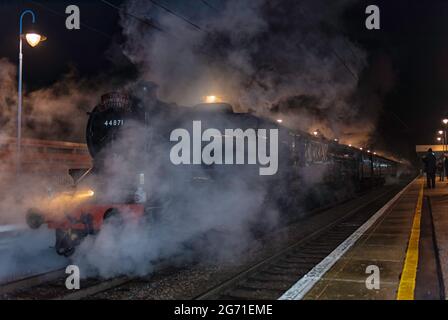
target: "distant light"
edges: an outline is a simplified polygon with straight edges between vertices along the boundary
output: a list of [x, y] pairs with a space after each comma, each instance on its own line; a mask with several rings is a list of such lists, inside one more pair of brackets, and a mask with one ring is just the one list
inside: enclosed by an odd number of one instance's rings
[[371, 153], [371, 151], [369, 150], [366, 151], [369, 153]]
[[443, 119], [442, 121], [445, 125], [448, 124], [448, 118]]
[[441, 141], [441, 137], [437, 137], [437, 141]]
[[333, 140], [336, 142], [340, 141], [336, 138]]
[[439, 135], [442, 135], [443, 133], [442, 129], [441, 131], [440, 129], [438, 132]]
[[221, 100], [218, 96], [212, 95], [208, 96], [206, 96], [204, 100], [205, 100], [205, 103], [216, 103], [221, 101]]
[[318, 131], [313, 131], [313, 135], [316, 136], [318, 135]]
[[372, 154], [376, 155], [378, 153], [375, 152]]
[[281, 119], [277, 119], [277, 120], [278, 123], [282, 123], [284, 121]]
[[347, 146], [352, 147], [352, 145], [350, 144]]
[[27, 33], [25, 36], [26, 40], [31, 47], [35, 47], [41, 42], [46, 40], [46, 37], [36, 33]]
[[362, 152], [363, 148], [362, 147], [358, 149], [360, 149]]

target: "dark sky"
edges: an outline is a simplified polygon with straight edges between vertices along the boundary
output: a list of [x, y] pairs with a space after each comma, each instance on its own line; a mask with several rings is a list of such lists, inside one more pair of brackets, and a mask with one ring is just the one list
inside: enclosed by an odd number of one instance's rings
[[[381, 91], [383, 99], [383, 107], [378, 128], [377, 141], [379, 145], [387, 142], [391, 150], [406, 155], [412, 154], [415, 144], [435, 143], [435, 131], [442, 127], [441, 120], [448, 112], [448, 1], [431, 0], [427, 1], [401, 0], [366, 1], [360, 0], [349, 8], [343, 18], [344, 27], [342, 31], [353, 42], [357, 44], [367, 52], [368, 66], [360, 77], [360, 87], [372, 84]], [[108, 60], [107, 52], [112, 43], [119, 41], [120, 30], [117, 11], [97, 0], [83, 1], [29, 1], [0, 1], [0, 57], [6, 57], [15, 62], [17, 58], [17, 37], [20, 12], [25, 8], [32, 8], [37, 14], [37, 24], [50, 39], [45, 44], [35, 49], [25, 48], [25, 82], [28, 87], [33, 89], [47, 86], [56, 81], [72, 67], [76, 68], [81, 76], [91, 76], [117, 67]], [[81, 10], [81, 22], [89, 26], [82, 26], [80, 31], [68, 31], [65, 27], [65, 7], [70, 4], [77, 4]], [[381, 31], [369, 31], [364, 27], [365, 9], [368, 4], [377, 4], [381, 10]], [[110, 0], [118, 6], [122, 1]], [[200, 4], [200, 0], [188, 0]], [[59, 16], [49, 10], [57, 12]]]
[[[49, 38], [43, 45], [32, 49], [24, 45], [24, 56], [26, 67], [24, 75], [26, 83], [30, 88], [37, 88], [47, 86], [57, 80], [73, 66], [78, 70], [81, 75], [90, 76], [97, 74], [112, 67], [106, 53], [112, 42], [120, 32], [118, 11], [96, 0], [82, 1], [12, 1], [2, 0], [0, 4], [0, 27], [2, 31], [0, 39], [0, 57], [7, 57], [12, 61], [17, 61], [18, 51], [17, 36], [19, 32], [19, 18], [21, 11], [28, 8], [33, 10], [37, 16], [37, 28]], [[66, 30], [65, 25], [65, 8], [72, 3], [79, 6], [81, 13], [81, 23], [86, 24], [82, 26], [80, 30]], [[31, 25], [31, 18], [28, 14], [24, 19], [24, 28]], [[119, 4], [121, 0], [113, 2]]]
[[[356, 41], [368, 52], [369, 66], [365, 73], [377, 72], [387, 85], [390, 81], [392, 86], [384, 98], [384, 107], [378, 128], [378, 132], [384, 140], [389, 141], [398, 149], [402, 149], [406, 146], [411, 149], [414, 144], [428, 144], [435, 143], [436, 131], [443, 127], [441, 120], [448, 112], [448, 2], [436, 0], [424, 1], [400, 0], [386, 1], [362, 1], [347, 13], [347, 28], [350, 39]], [[381, 31], [367, 31], [356, 27], [362, 23], [356, 18], [367, 4], [377, 4], [381, 10]]]

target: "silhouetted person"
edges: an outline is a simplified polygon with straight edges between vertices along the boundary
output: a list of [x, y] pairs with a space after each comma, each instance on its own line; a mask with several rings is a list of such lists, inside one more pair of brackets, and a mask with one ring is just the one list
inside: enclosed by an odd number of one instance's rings
[[439, 180], [440, 182], [444, 181], [444, 159], [443, 157], [438, 160], [440, 161], [437, 161], [437, 172], [439, 175]]
[[448, 180], [448, 156], [445, 156], [444, 161], [445, 176], [446, 176]]
[[432, 150], [432, 148], [429, 148], [427, 153], [423, 160], [425, 166], [425, 170], [427, 178], [427, 187], [430, 188], [435, 188], [436, 182], [437, 161], [436, 157]]

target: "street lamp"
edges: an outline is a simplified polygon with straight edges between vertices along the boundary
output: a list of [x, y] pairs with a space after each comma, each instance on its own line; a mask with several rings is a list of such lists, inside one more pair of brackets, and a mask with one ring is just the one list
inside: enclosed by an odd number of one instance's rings
[[23, 18], [26, 14], [30, 14], [32, 18], [32, 23], [35, 24], [35, 13], [31, 10], [25, 10], [20, 14], [19, 29], [19, 67], [18, 90], [18, 101], [17, 124], [17, 173], [21, 172], [20, 171], [21, 163], [21, 135], [22, 101], [22, 76], [23, 52], [22, 54], [23, 40], [24, 38], [31, 47], [35, 47], [41, 42], [46, 40], [46, 37], [34, 31], [23, 34]]
[[448, 151], [448, 149], [447, 142], [448, 144], [447, 137], [447, 133], [448, 127], [447, 129], [448, 122], [448, 118], [444, 118], [442, 121], [442, 122], [445, 126], [444, 133], [444, 151]]

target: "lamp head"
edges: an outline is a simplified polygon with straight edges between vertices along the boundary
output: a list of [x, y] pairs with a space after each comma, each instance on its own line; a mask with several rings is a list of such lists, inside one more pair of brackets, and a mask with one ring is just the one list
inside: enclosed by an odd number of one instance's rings
[[31, 47], [35, 47], [41, 42], [45, 41], [47, 38], [44, 36], [36, 32], [35, 32], [32, 31], [25, 34], [25, 38], [27, 42]]

